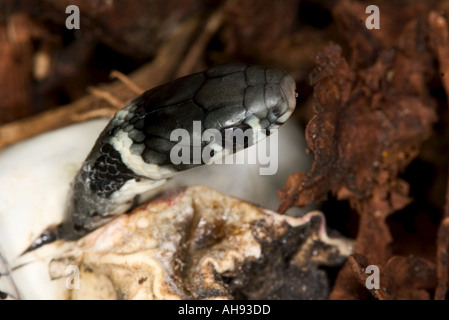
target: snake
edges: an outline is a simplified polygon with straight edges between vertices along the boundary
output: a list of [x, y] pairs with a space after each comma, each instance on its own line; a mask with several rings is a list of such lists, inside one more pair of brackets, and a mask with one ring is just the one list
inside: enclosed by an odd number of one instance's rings
[[[284, 71], [275, 68], [237, 63], [232, 63], [213, 67], [204, 71], [183, 77], [144, 92], [118, 111], [114, 115], [99, 136], [92, 149], [74, 178], [62, 222], [45, 230], [35, 239], [24, 253], [34, 250], [46, 244], [60, 239], [74, 241], [102, 226], [118, 216], [129, 211], [138, 204], [140, 195], [150, 190], [158, 188], [176, 174], [194, 167], [205, 164], [205, 161], [182, 163], [174, 163], [169, 154], [177, 142], [171, 140], [171, 133], [177, 129], [183, 129], [194, 137], [194, 123], [199, 121], [202, 134], [207, 129], [217, 130], [226, 138], [225, 132], [250, 129], [254, 137], [242, 146], [238, 146], [226, 143], [216, 144], [213, 150], [213, 157], [223, 157], [255, 144], [265, 137], [261, 133], [279, 128], [290, 117], [296, 106], [296, 85], [294, 79]], [[206, 148], [206, 142], [202, 141], [200, 149]]]

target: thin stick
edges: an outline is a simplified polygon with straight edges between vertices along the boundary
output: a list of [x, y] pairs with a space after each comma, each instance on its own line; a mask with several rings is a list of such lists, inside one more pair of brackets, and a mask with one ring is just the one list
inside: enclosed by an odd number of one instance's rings
[[123, 101], [119, 99], [110, 92], [106, 90], [97, 88], [95, 87], [89, 87], [88, 90], [91, 94], [102, 99], [103, 99], [113, 106], [117, 110], [123, 107], [124, 106], [124, 102]]
[[[358, 281], [361, 285], [365, 287], [368, 276], [365, 272], [365, 268], [369, 264], [364, 256], [359, 254], [353, 254], [348, 258], [348, 262]], [[381, 289], [368, 289], [374, 297], [380, 300], [392, 300], [392, 297], [385, 291]]]
[[132, 91], [137, 95], [138, 95], [142, 94], [145, 90], [139, 86], [134, 83], [131, 79], [122, 73], [116, 70], [113, 70], [110, 75], [111, 78], [113, 79], [117, 79], [123, 83], [125, 85]]
[[195, 41], [189, 50], [183, 62], [180, 66], [176, 74], [176, 77], [181, 77], [189, 74], [195, 71], [195, 67], [202, 58], [206, 48], [209, 42], [223, 23], [224, 16], [223, 12], [219, 8], [215, 13], [211, 15], [206, 24], [202, 32]]

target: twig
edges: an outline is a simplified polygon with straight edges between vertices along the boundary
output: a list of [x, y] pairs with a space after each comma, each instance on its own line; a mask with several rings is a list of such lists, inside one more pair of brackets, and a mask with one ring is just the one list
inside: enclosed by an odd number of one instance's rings
[[176, 74], [176, 78], [190, 74], [201, 59], [209, 42], [213, 36], [217, 31], [223, 22], [223, 14], [222, 10], [217, 10], [209, 19], [204, 27], [202, 32], [195, 41], [189, 50], [183, 62], [180, 66]]
[[116, 70], [113, 70], [110, 75], [111, 78], [113, 79], [117, 79], [119, 80], [124, 84], [132, 91], [138, 95], [142, 94], [145, 90], [139, 86], [134, 83], [131, 79], [122, 73]]
[[106, 90], [93, 87], [89, 87], [88, 90], [91, 94], [95, 96], [105, 100], [117, 110], [124, 106], [124, 102], [123, 101], [119, 99], [110, 92]]
[[[366, 287], [366, 281], [369, 275], [365, 273], [365, 269], [367, 265], [370, 265], [366, 259], [363, 255], [358, 254], [354, 254], [348, 258], [348, 262], [352, 270], [355, 274], [358, 281], [363, 287]], [[392, 300], [391, 296], [388, 293], [381, 289], [368, 289], [374, 297], [380, 300]]]

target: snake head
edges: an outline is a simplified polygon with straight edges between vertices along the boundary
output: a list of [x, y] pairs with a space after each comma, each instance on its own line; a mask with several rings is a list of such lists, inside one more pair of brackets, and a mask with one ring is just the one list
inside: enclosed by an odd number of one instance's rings
[[[207, 112], [202, 122], [205, 130], [219, 130], [222, 140], [221, 147], [225, 149], [224, 155], [252, 146], [270, 134], [271, 130], [278, 129], [290, 116], [296, 107], [296, 85], [294, 79], [286, 73], [278, 69], [259, 66], [251, 66], [240, 64], [232, 64], [215, 67], [205, 72], [208, 79], [195, 95], [195, 101], [202, 106], [206, 106]], [[242, 131], [249, 139], [235, 139], [237, 134], [241, 135]], [[238, 145], [238, 141], [243, 142]]]

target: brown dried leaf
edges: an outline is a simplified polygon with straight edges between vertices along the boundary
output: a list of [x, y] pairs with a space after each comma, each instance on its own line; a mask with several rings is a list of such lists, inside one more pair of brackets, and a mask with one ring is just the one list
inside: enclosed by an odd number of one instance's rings
[[[419, 146], [431, 132], [431, 127], [436, 118], [433, 106], [428, 97], [422, 98], [407, 93], [417, 91], [409, 87], [405, 88], [399, 82], [399, 93], [390, 75], [396, 71], [395, 64], [404, 57], [387, 51], [374, 66], [355, 75], [341, 56], [341, 48], [336, 45], [331, 45], [317, 56], [317, 68], [311, 77], [315, 90], [314, 94], [316, 115], [308, 124], [306, 134], [309, 148], [315, 155], [314, 164], [310, 173], [308, 173], [302, 186], [292, 197], [296, 198], [296, 204], [302, 206], [324, 199], [328, 192], [355, 200], [371, 198], [376, 186], [388, 184], [395, 185], [394, 181], [399, 171], [403, 169], [416, 154]], [[391, 200], [388, 189], [397, 190], [393, 192], [402, 205], [406, 203], [403, 198], [404, 184], [400, 183], [401, 187], [384, 189], [385, 199]], [[390, 203], [390, 212], [401, 207], [397, 203]], [[417, 71], [422, 72], [422, 67]]]
[[[385, 267], [379, 266], [379, 288], [369, 290], [374, 297], [380, 300], [429, 300], [430, 296], [429, 291], [433, 289], [436, 283], [435, 268], [434, 264], [424, 259], [412, 256], [408, 257], [394, 256], [387, 263]], [[369, 276], [374, 275], [372, 271], [367, 273], [366, 268], [371, 264], [365, 256], [358, 254], [353, 254], [348, 260], [350, 266], [352, 271], [360, 285], [366, 289], [366, 280], [370, 281]], [[364, 296], [360, 295], [353, 298], [360, 298]]]
[[[348, 260], [349, 264], [357, 279], [362, 286], [366, 286], [367, 280], [369, 281], [368, 277], [372, 274], [366, 272], [366, 268], [371, 264], [367, 260], [365, 256], [359, 254], [355, 254], [350, 256]], [[385, 287], [381, 287], [378, 289], [374, 288], [370, 290], [371, 294], [376, 298], [380, 300], [390, 300], [392, 299]], [[383, 273], [383, 269], [379, 268], [381, 274]]]
[[378, 6], [381, 14], [380, 23], [380, 29], [367, 29], [365, 25], [366, 20], [370, 14], [366, 13], [368, 3], [360, 1], [355, 1], [343, 0], [337, 2], [332, 12], [341, 34], [346, 39], [351, 50], [349, 59], [351, 66], [366, 67], [371, 65], [375, 62], [383, 48], [387, 48], [395, 46], [398, 38], [403, 32], [403, 28], [397, 27], [407, 25], [418, 17], [427, 15], [428, 11], [445, 2], [436, 0], [418, 1], [411, 0], [391, 1], [384, 1], [380, 0], [372, 1], [368, 4]]
[[408, 257], [394, 256], [387, 263], [381, 276], [381, 286], [385, 286], [393, 299], [404, 300], [429, 300], [431, 297], [429, 291], [434, 289], [436, 284], [436, 272], [434, 264], [422, 258], [412, 256]]
[[[418, 153], [420, 146], [432, 132], [432, 125], [436, 121], [435, 102], [430, 96], [427, 84], [433, 75], [433, 58], [425, 40], [428, 30], [422, 20], [417, 19], [404, 27], [402, 36], [398, 39], [394, 50], [378, 50], [376, 41], [373, 45], [363, 37], [353, 37], [350, 47], [355, 48], [363, 41], [364, 51], [372, 53], [376, 63], [364, 62], [370, 66], [362, 68], [356, 58], [350, 66], [343, 57], [339, 46], [331, 44], [316, 56], [317, 68], [311, 75], [311, 81], [314, 88], [314, 104], [316, 114], [307, 126], [306, 137], [309, 148], [315, 157], [311, 171], [307, 174], [295, 193], [289, 184], [280, 192], [283, 202], [280, 207], [283, 211], [292, 203], [301, 206], [325, 199], [330, 191], [340, 199], [348, 199], [350, 204], [360, 215], [359, 229], [354, 252], [365, 255], [370, 262], [379, 265], [385, 265], [391, 256], [389, 245], [392, 239], [385, 221], [388, 215], [406, 206], [410, 201], [408, 184], [397, 177]], [[349, 277], [350, 266], [346, 265], [339, 274], [331, 299], [360, 298], [360, 285], [354, 277]]]

